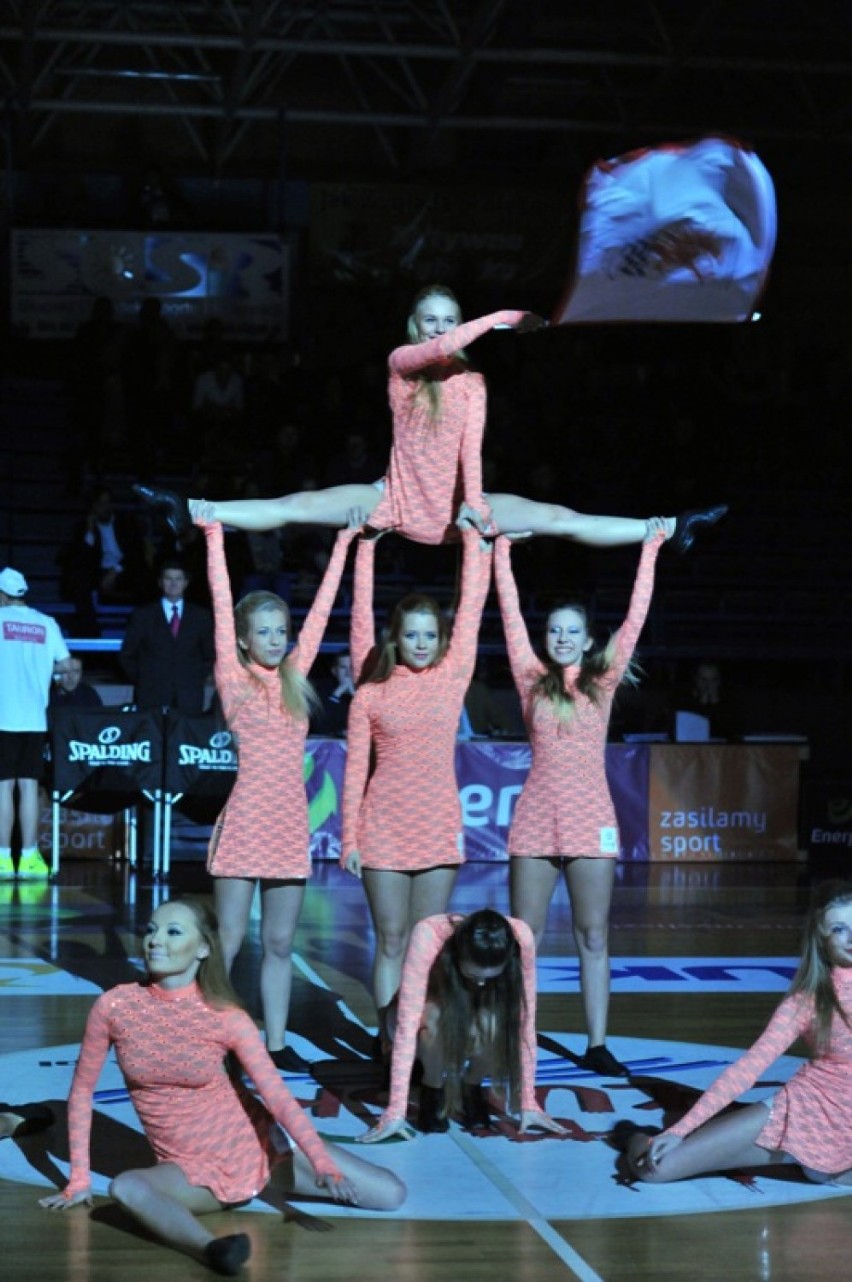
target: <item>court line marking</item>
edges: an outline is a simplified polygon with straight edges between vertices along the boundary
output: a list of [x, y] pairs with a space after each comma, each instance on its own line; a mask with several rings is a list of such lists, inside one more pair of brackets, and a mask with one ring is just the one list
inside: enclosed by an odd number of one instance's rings
[[468, 1158], [495, 1187], [515, 1208], [521, 1217], [542, 1239], [581, 1282], [604, 1282], [603, 1278], [589, 1266], [583, 1258], [551, 1225], [526, 1198], [512, 1181], [501, 1172], [483, 1155], [480, 1147], [462, 1131], [452, 1126], [450, 1132], [452, 1139]]

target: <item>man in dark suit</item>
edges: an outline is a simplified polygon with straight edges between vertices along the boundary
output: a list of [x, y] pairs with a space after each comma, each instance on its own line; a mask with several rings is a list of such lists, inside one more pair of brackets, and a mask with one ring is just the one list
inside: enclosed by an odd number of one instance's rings
[[181, 562], [171, 560], [164, 564], [160, 574], [161, 600], [134, 610], [119, 654], [122, 666], [135, 688], [135, 703], [141, 709], [159, 709], [167, 707], [192, 716], [203, 712], [205, 682], [212, 668], [214, 656], [213, 626], [210, 611], [185, 600], [189, 578]]

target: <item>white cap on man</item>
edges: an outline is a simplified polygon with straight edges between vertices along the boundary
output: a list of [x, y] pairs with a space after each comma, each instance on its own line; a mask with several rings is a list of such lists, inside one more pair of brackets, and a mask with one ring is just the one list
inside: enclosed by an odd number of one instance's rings
[[27, 594], [28, 588], [27, 581], [21, 573], [10, 567], [6, 567], [0, 573], [0, 591], [10, 597], [23, 597]]

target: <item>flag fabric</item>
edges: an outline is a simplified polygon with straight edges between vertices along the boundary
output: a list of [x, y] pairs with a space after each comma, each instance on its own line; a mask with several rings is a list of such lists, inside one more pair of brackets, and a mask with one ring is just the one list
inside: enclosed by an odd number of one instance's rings
[[667, 144], [596, 163], [586, 177], [581, 197], [581, 219], [575, 272], [554, 315], [553, 324], [616, 321], [669, 321], [736, 322], [750, 320], [766, 280], [775, 244], [777, 223], [774, 188], [768, 171], [753, 151], [732, 139], [708, 137], [689, 144]]

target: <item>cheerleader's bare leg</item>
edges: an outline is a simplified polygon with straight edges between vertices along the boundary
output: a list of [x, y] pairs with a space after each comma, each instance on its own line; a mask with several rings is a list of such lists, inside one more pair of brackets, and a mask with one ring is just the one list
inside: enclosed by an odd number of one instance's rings
[[[584, 514], [559, 504], [545, 503], [514, 495], [498, 493], [488, 495], [488, 500], [498, 532], [509, 535], [532, 534], [566, 538], [589, 546], [608, 547], [642, 543], [646, 535], [647, 525], [645, 518]], [[675, 517], [666, 518], [669, 536], [674, 533]]]
[[[318, 525], [343, 528], [348, 524], [348, 512], [359, 508], [367, 519], [378, 503], [381, 496], [381, 490], [371, 485], [349, 484], [320, 490], [306, 491], [278, 498], [230, 500], [212, 503], [213, 514], [207, 518], [238, 529], [263, 533], [290, 524]], [[201, 500], [188, 499], [190, 515], [195, 516], [194, 505]]]

